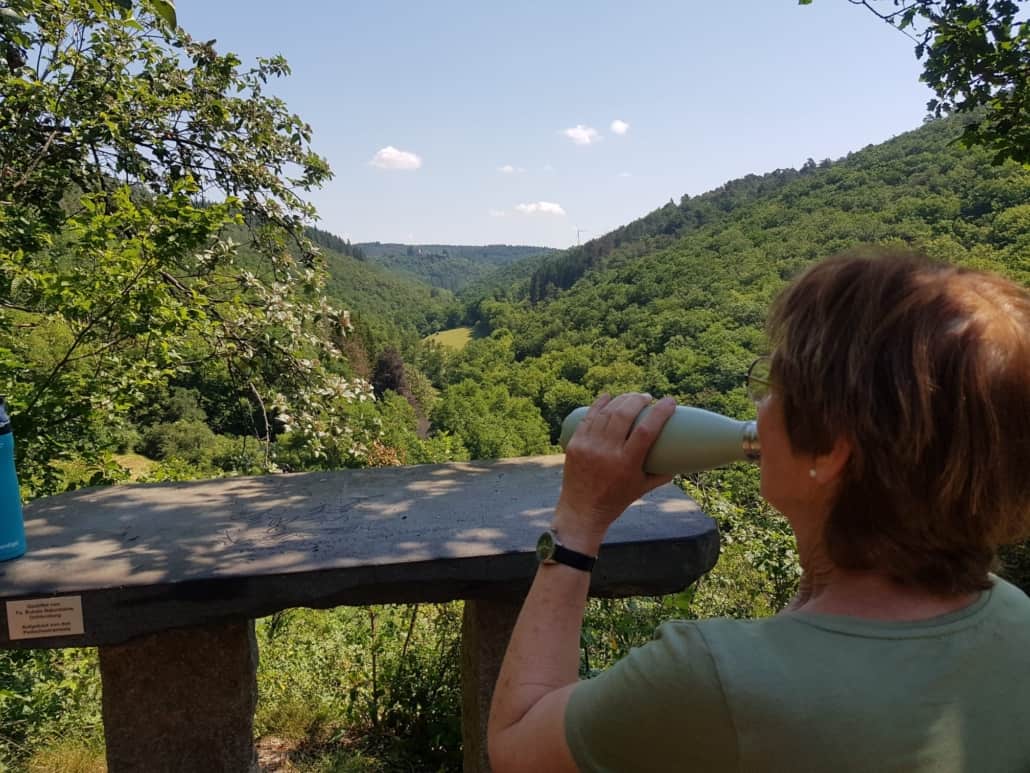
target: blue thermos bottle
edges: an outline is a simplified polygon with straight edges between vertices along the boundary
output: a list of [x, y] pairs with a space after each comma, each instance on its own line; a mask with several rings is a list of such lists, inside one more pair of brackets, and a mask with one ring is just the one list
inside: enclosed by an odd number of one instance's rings
[[0, 395], [0, 561], [16, 558], [24, 554], [26, 550], [26, 543], [19, 486], [14, 463], [14, 446], [11, 422], [6, 410], [5, 398]]

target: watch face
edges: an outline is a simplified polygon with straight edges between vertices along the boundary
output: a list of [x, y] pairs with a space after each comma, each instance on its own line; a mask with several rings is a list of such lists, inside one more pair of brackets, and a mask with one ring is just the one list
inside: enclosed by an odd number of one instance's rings
[[536, 548], [537, 560], [543, 562], [552, 561], [555, 551], [556, 542], [553, 534], [549, 531], [543, 533], [538, 540]]

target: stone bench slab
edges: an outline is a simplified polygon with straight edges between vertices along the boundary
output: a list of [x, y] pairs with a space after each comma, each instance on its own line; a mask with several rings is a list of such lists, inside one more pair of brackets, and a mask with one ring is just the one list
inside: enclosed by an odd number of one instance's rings
[[[540, 532], [548, 526], [560, 486], [563, 455], [496, 461], [233, 478], [187, 483], [139, 484], [81, 490], [30, 503], [25, 509], [28, 554], [0, 565], [0, 601], [77, 596], [82, 602], [83, 634], [10, 640], [6, 604], [0, 604], [0, 647], [61, 647], [117, 644], [136, 636], [172, 628], [259, 617], [296, 605], [319, 608], [376, 603], [518, 598], [526, 591], [536, 564], [532, 549]], [[650, 493], [613, 526], [593, 576], [591, 594], [603, 596], [651, 595], [681, 590], [714, 565], [719, 552], [716, 524], [676, 487], [665, 486]]]

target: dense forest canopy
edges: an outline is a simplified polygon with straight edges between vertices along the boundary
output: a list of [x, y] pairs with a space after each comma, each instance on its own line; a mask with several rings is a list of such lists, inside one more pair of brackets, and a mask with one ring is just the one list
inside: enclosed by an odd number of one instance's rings
[[532, 256], [556, 252], [550, 248], [529, 246], [497, 244], [475, 246], [427, 244], [413, 245], [373, 242], [359, 244], [354, 247], [370, 260], [389, 269], [408, 274], [435, 287], [457, 292], [471, 283], [491, 275], [496, 269], [522, 261]]

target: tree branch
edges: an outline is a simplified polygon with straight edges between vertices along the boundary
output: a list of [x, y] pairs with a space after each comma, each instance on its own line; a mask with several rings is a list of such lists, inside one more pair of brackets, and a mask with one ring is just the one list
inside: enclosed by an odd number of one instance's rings
[[60, 372], [70, 360], [76, 349], [82, 344], [86, 336], [95, 325], [109, 314], [128, 294], [143, 275], [150, 267], [149, 262], [145, 262], [121, 291], [118, 296], [109, 303], [99, 315], [92, 316], [83, 329], [79, 331], [71, 345], [60, 361], [50, 372], [42, 384], [34, 393], [26, 409], [28, 414], [50, 387]]
[[923, 42], [906, 30], [900, 28], [895, 24], [894, 19], [899, 15], [903, 14], [912, 8], [918, 8], [920, 4], [916, 3], [902, 7], [890, 13], [886, 14], [882, 13], [867, 0], [847, 0], [853, 5], [859, 6], [863, 7], [917, 44]]

